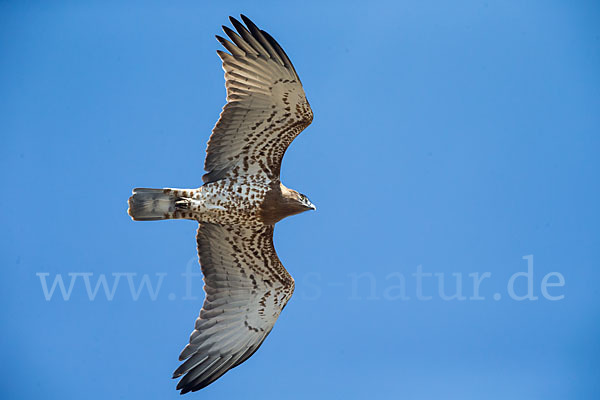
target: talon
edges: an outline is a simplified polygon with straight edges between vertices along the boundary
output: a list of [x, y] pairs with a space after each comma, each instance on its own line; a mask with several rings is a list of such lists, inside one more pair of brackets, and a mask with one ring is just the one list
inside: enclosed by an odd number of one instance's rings
[[175, 202], [176, 209], [179, 210], [184, 209], [188, 209], [191, 203], [189, 199], [180, 199]]

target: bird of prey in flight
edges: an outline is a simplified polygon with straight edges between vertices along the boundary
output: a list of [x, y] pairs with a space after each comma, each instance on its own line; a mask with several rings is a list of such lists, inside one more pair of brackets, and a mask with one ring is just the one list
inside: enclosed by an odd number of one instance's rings
[[174, 373], [173, 378], [182, 377], [177, 386], [181, 394], [202, 389], [249, 358], [263, 343], [294, 290], [294, 281], [277, 256], [273, 242], [274, 225], [283, 218], [316, 208], [306, 196], [283, 185], [280, 180], [280, 167], [285, 151], [291, 143], [312, 121], [313, 114], [296, 71], [283, 49], [271, 36], [242, 15], [245, 26], [234, 18], [230, 18], [236, 32], [227, 27], [222, 27], [230, 40], [217, 36], [218, 40], [228, 52], [218, 51], [225, 73], [227, 101], [208, 141], [202, 186], [195, 189], [158, 189], [136, 188], [129, 200], [128, 212], [133, 220], [142, 221], [173, 219], [186, 219], [198, 221], [197, 244], [201, 268], [204, 275], [206, 297], [189, 341], [178, 358], [183, 362]]

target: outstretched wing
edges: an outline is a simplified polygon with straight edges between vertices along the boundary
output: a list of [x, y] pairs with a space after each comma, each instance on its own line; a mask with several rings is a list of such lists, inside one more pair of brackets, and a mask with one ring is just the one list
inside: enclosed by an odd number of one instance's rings
[[183, 393], [198, 390], [210, 384], [230, 369], [242, 363], [257, 350], [271, 330], [280, 313], [291, 296], [294, 288], [294, 282], [279, 260], [273, 246], [273, 226], [225, 226], [216, 224], [200, 223], [197, 238], [200, 262], [204, 276], [206, 297], [188, 344], [181, 353], [180, 360], [186, 360], [174, 373], [174, 378], [184, 375], [176, 387]]
[[233, 175], [262, 175], [271, 180], [279, 178], [281, 162], [286, 149], [300, 132], [311, 123], [313, 116], [299, 78], [291, 62], [279, 44], [267, 33], [259, 29], [249, 19], [241, 15], [248, 28], [232, 17], [230, 19], [238, 33], [224, 26], [223, 29], [232, 42], [217, 36], [218, 41], [232, 54], [217, 51], [223, 62], [227, 92], [227, 102], [208, 142], [205, 170], [209, 172], [202, 177], [205, 183], [211, 182]]

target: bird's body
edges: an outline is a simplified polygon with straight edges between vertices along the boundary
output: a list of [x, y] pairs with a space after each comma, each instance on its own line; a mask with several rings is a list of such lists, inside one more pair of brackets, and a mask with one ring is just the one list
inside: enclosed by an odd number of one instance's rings
[[252, 225], [271, 225], [286, 217], [311, 209], [311, 205], [303, 203], [300, 199], [300, 194], [286, 187], [278, 181], [254, 180], [242, 175], [242, 177], [224, 179], [204, 185], [196, 189], [178, 189], [174, 188], [154, 189], [138, 188], [134, 190], [131, 202], [133, 207], [130, 212], [135, 220], [188, 219], [200, 222], [213, 223], [225, 225], [237, 224]]
[[176, 387], [184, 393], [201, 389], [250, 357], [264, 341], [294, 290], [294, 281], [278, 259], [273, 243], [274, 224], [283, 218], [315, 208], [307, 197], [282, 185], [279, 177], [282, 158], [287, 148], [298, 134], [311, 123], [313, 115], [296, 72], [285, 52], [269, 34], [259, 29], [246, 17], [242, 16], [247, 28], [235, 19], [230, 18], [238, 33], [223, 27], [232, 42], [217, 36], [218, 40], [230, 53], [218, 52], [222, 60], [226, 78], [227, 102], [209, 140], [202, 187], [194, 189], [135, 189], [129, 200], [129, 215], [135, 220], [191, 219], [199, 223], [197, 241], [199, 258], [204, 276], [206, 297], [188, 344], [181, 353], [180, 360], [184, 361], [174, 373], [174, 378], [183, 376]]

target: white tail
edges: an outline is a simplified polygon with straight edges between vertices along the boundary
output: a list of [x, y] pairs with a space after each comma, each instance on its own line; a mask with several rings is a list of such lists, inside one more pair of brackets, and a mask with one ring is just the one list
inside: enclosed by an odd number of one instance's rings
[[128, 201], [129, 206], [128, 213], [133, 220], [144, 221], [160, 220], [173, 218], [175, 214], [178, 197], [169, 190], [161, 189], [135, 188], [132, 195]]

